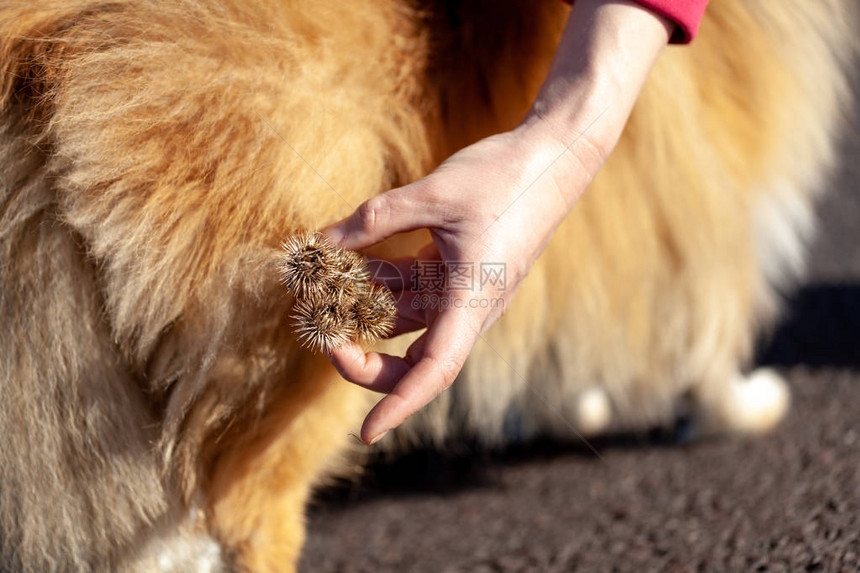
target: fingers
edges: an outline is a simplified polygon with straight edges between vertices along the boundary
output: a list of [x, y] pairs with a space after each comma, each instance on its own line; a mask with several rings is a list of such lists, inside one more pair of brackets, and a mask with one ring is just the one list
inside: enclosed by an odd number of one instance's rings
[[399, 425], [418, 410], [426, 405], [454, 382], [478, 336], [479, 329], [475, 314], [463, 309], [451, 309], [442, 313], [427, 332], [421, 338], [425, 339], [423, 352], [412, 352], [417, 359], [414, 364], [367, 416], [361, 430], [361, 438], [366, 443], [371, 444], [380, 439], [385, 432]]
[[426, 187], [422, 180], [413, 184], [392, 190], [364, 201], [350, 216], [322, 230], [332, 241], [347, 249], [360, 250], [380, 242], [395, 234], [435, 226], [439, 223], [437, 209], [433, 207], [435, 203], [426, 199], [428, 195]]
[[329, 356], [332, 363], [343, 378], [358, 385], [377, 392], [389, 392], [393, 390], [396, 384], [406, 373], [411, 365], [406, 359], [381, 353], [372, 352], [365, 354], [363, 349], [357, 344], [353, 342], [347, 342], [331, 352]]
[[425, 333], [411, 344], [405, 356], [401, 358], [381, 353], [372, 352], [365, 354], [361, 347], [353, 342], [345, 343], [330, 353], [329, 358], [342, 377], [351, 382], [374, 391], [387, 393], [392, 391], [401, 378], [405, 375], [415, 362], [415, 357], [423, 351], [427, 338]]

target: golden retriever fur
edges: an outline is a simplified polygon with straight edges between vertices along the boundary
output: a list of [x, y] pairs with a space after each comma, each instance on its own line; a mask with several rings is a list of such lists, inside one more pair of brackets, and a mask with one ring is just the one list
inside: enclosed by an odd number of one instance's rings
[[[9, 0], [0, 6], [0, 466], [0, 567], [10, 571], [285, 571], [293, 569], [303, 540], [303, 507], [312, 485], [333, 469], [372, 397], [339, 379], [326, 360], [299, 350], [288, 326], [289, 298], [278, 283], [274, 262], [280, 240], [297, 227], [321, 227], [349, 213], [366, 198], [424, 175], [449, 154], [476, 139], [514, 126], [523, 117], [548, 67], [568, 9], [560, 2], [357, 0], [300, 3], [288, 0]], [[758, 432], [779, 420], [743, 403], [742, 369], [750, 358], [754, 333], [773, 319], [779, 289], [801, 269], [803, 243], [812, 227], [811, 203], [832, 160], [834, 132], [847, 88], [840, 68], [849, 57], [852, 23], [848, 0], [712, 0], [697, 41], [662, 55], [614, 154], [539, 261], [503, 318], [478, 345], [455, 386], [381, 445], [390, 448], [475, 437], [492, 446], [517, 436], [590, 430], [580, 398], [596, 389], [612, 420], [594, 425], [593, 431], [650, 425], [666, 420], [681, 393], [693, 392], [705, 416], [719, 427]], [[409, 252], [420, 236], [389, 242], [387, 252]], [[780, 392], [780, 380], [768, 377], [763, 388]], [[402, 351], [404, 339], [382, 345]]]

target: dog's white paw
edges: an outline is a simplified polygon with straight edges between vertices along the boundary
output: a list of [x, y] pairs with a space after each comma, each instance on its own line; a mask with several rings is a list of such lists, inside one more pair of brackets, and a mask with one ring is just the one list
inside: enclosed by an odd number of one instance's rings
[[184, 516], [179, 512], [166, 515], [162, 522], [155, 524], [146, 538], [142, 539], [140, 544], [130, 549], [128, 554], [124, 556], [118, 569], [127, 573], [225, 573], [227, 569], [224, 563], [220, 545], [205, 529], [203, 512], [194, 505]]
[[739, 376], [729, 384], [728, 391], [721, 405], [721, 420], [728, 430], [749, 434], [761, 434], [772, 430], [784, 417], [790, 407], [790, 392], [783, 378], [774, 370], [764, 368], [753, 371], [748, 377]]
[[611, 421], [611, 404], [608, 396], [603, 389], [596, 387], [590, 387], [578, 396], [576, 407], [577, 430], [585, 436], [594, 436], [605, 432], [608, 428]]

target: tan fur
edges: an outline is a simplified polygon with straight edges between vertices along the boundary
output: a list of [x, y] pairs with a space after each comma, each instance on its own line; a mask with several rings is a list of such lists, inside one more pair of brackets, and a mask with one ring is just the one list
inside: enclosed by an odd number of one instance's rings
[[[310, 487], [333, 466], [368, 405], [368, 396], [338, 379], [327, 362], [299, 350], [288, 328], [289, 298], [279, 286], [273, 262], [279, 241], [296, 227], [319, 227], [348, 213], [369, 196], [416, 178], [469, 141], [513, 126], [523, 116], [546, 71], [567, 9], [559, 2], [420, 2], [349, 1], [301, 3], [279, 0], [7, 1], [0, 9], [0, 325], [0, 566], [15, 571], [179, 570], [220, 560], [227, 570], [284, 571], [292, 568], [303, 541], [302, 511]], [[725, 392], [749, 357], [753, 333], [774, 314], [773, 284], [794, 272], [812, 195], [831, 156], [833, 126], [844, 89], [839, 67], [848, 50], [850, 15], [840, 2], [713, 0], [699, 39], [690, 48], [673, 48], [660, 60], [614, 155], [532, 272], [511, 308], [474, 351], [457, 385], [388, 441], [388, 447], [474, 435], [493, 445], [507, 440], [506, 422], [524, 435], [545, 432], [570, 436], [583, 390], [599, 386], [611, 400], [614, 427], [634, 427], [666, 420], [678, 395], [692, 388], [708, 415], [726, 411]], [[385, 247], [406, 252], [419, 239], [413, 235]]]

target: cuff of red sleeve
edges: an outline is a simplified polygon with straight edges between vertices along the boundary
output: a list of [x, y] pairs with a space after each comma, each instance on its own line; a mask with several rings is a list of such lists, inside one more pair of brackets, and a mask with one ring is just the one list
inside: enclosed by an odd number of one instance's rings
[[[633, 0], [638, 4], [647, 9], [676, 23], [676, 30], [670, 38], [670, 43], [679, 44], [686, 44], [691, 42], [697, 34], [708, 0]], [[572, 5], [574, 0], [563, 0]]]
[[683, 44], [689, 43], [696, 37], [708, 0], [634, 0], [640, 5], [676, 23], [677, 27], [670, 39], [670, 43]]

